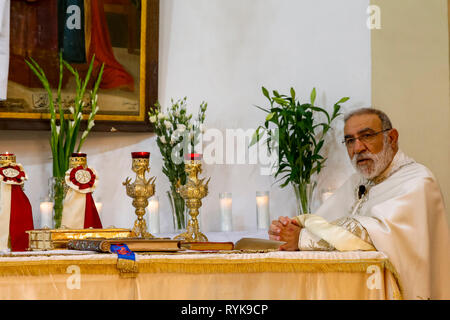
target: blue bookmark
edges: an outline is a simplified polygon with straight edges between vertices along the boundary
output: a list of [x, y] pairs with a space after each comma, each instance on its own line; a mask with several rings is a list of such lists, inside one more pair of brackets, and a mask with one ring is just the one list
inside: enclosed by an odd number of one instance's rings
[[124, 274], [122, 273], [129, 273], [133, 274], [137, 272], [138, 272], [137, 263], [136, 265], [135, 257], [135, 253], [129, 249], [127, 245], [125, 244], [111, 244], [110, 249], [111, 253], [116, 253], [118, 256], [118, 261], [117, 266], [123, 276]]

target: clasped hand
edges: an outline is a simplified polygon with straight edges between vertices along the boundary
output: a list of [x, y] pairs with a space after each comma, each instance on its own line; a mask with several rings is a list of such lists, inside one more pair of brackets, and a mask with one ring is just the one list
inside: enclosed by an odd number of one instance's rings
[[299, 250], [298, 243], [299, 239], [299, 235], [302, 227], [299, 224], [297, 220], [286, 217], [279, 217], [278, 220], [273, 220], [269, 228], [269, 238], [272, 240], [282, 241], [287, 242], [281, 246], [280, 246], [279, 250], [292, 251]]

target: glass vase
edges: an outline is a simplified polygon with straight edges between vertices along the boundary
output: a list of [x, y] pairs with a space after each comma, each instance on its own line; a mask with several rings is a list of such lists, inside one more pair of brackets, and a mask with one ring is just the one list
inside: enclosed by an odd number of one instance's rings
[[293, 186], [296, 199], [297, 209], [297, 213], [298, 215], [303, 214], [308, 214], [312, 213], [311, 210], [313, 198], [313, 194], [316, 184], [315, 182], [311, 183], [302, 183], [298, 184], [296, 183], [292, 183], [292, 187]]
[[171, 207], [173, 221], [174, 231], [178, 233], [186, 231], [187, 221], [187, 208], [185, 204], [185, 200], [181, 196], [181, 195], [173, 189], [167, 192], [167, 193]]
[[63, 204], [65, 196], [66, 190], [65, 177], [53, 177], [49, 179], [49, 183], [50, 197], [53, 204], [53, 212], [54, 228], [57, 229], [61, 227], [62, 214], [63, 210]]

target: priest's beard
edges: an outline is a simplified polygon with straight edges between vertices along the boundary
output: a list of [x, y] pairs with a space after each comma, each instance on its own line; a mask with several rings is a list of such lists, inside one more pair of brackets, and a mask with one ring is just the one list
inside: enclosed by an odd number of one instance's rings
[[[388, 137], [385, 136], [383, 144], [383, 149], [379, 153], [375, 154], [368, 152], [369, 151], [358, 154], [355, 154], [351, 161], [354, 168], [366, 179], [370, 180], [378, 176], [385, 170], [392, 160], [394, 156], [394, 151], [392, 147], [388, 142]], [[369, 159], [364, 163], [358, 165], [358, 161], [363, 159]]]

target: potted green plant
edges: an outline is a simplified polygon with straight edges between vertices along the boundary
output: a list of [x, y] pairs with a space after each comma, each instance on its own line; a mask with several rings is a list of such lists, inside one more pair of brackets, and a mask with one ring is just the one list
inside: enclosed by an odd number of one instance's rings
[[[264, 124], [257, 128], [252, 139], [250, 146], [261, 140], [263, 136], [267, 136], [267, 144], [269, 152], [277, 152], [278, 163], [275, 169], [274, 177], [281, 181], [281, 187], [283, 188], [290, 184], [293, 186], [296, 197], [299, 214], [310, 213], [311, 209], [312, 194], [316, 184], [312, 177], [320, 172], [324, 165], [326, 160], [320, 153], [324, 143], [326, 134], [331, 127], [331, 123], [340, 115], [341, 104], [347, 101], [348, 97], [341, 98], [334, 106], [331, 115], [323, 108], [314, 105], [316, 97], [316, 92], [315, 88], [311, 91], [309, 103], [302, 103], [297, 99], [295, 90], [291, 87], [289, 95], [283, 95], [274, 90], [272, 97], [266, 88], [262, 87], [262, 93], [268, 100], [270, 104], [269, 108], [256, 107], [267, 113]], [[320, 122], [318, 114], [322, 114], [325, 119]]]
[[[31, 58], [26, 63], [37, 77], [38, 77], [47, 93], [50, 113], [50, 127], [51, 131], [50, 144], [52, 153], [53, 169], [53, 176], [51, 180], [51, 192], [54, 203], [54, 218], [55, 228], [59, 228], [61, 224], [64, 196], [64, 179], [66, 171], [69, 169], [69, 158], [74, 151], [80, 151], [88, 135], [95, 124], [95, 117], [99, 109], [97, 105], [98, 96], [97, 94], [103, 73], [104, 65], [101, 67], [94, 85], [87, 96], [88, 84], [92, 74], [94, 61], [95, 57], [92, 58], [84, 80], [80, 78], [79, 74], [69, 63], [63, 60], [61, 53], [59, 59], [59, 70], [60, 72], [59, 83], [56, 94], [56, 101], [53, 97], [53, 91], [43, 69], [39, 66], [37, 62]], [[76, 84], [76, 88], [74, 100], [68, 105], [64, 105], [62, 98], [62, 86], [64, 67], [75, 77]], [[80, 137], [81, 124], [83, 120], [83, 114], [90, 108], [86, 126]]]
[[170, 184], [170, 189], [167, 193], [171, 206], [174, 228], [177, 232], [184, 230], [187, 222], [185, 201], [177, 191], [177, 185], [186, 183], [186, 176], [184, 162], [184, 152], [190, 153], [194, 151], [194, 147], [199, 143], [199, 139], [202, 132], [207, 106], [207, 102], [201, 102], [196, 119], [192, 114], [188, 114], [186, 108], [187, 106], [186, 97], [177, 101], [171, 100], [171, 105], [164, 113], [159, 102], [155, 104], [155, 108], [149, 112], [149, 118], [154, 127], [157, 137], [156, 141], [161, 153], [163, 160], [163, 165], [162, 172], [168, 177]]

